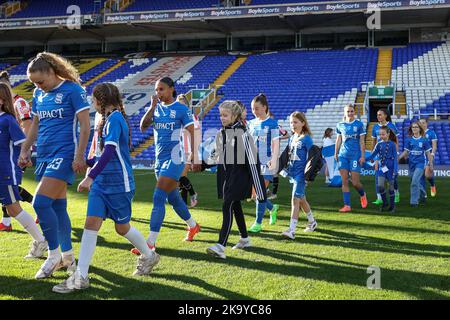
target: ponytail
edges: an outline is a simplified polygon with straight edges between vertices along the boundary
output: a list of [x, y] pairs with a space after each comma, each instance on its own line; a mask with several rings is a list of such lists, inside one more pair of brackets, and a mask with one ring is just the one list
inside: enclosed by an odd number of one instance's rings
[[81, 85], [81, 80], [78, 72], [74, 66], [66, 59], [56, 54], [47, 52], [40, 52], [28, 65], [27, 71], [28, 75], [36, 72], [44, 72], [48, 73], [52, 69], [56, 75], [62, 79], [71, 81]]

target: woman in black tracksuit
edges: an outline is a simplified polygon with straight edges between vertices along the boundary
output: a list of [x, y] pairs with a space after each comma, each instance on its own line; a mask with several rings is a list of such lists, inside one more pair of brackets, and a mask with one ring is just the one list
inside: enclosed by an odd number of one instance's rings
[[226, 258], [225, 253], [225, 247], [231, 230], [234, 214], [240, 233], [241, 239], [232, 249], [242, 249], [250, 246], [250, 242], [240, 201], [251, 197], [253, 184], [255, 187], [257, 198], [261, 201], [266, 200], [266, 191], [264, 187], [263, 178], [260, 171], [260, 165], [255, 144], [250, 134], [248, 134], [245, 125], [241, 122], [242, 108], [237, 101], [226, 100], [219, 106], [220, 114], [220, 118], [223, 126], [217, 135], [215, 149], [211, 158], [217, 166], [217, 186], [219, 199], [223, 199], [223, 220], [218, 243], [208, 248], [207, 253], [220, 258]]

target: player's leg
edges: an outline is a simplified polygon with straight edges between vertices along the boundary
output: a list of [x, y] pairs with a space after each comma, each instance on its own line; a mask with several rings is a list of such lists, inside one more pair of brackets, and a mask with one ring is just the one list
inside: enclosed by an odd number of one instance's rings
[[306, 196], [304, 196], [300, 198], [300, 204], [299, 202], [300, 207], [305, 214], [308, 220], [308, 224], [304, 230], [304, 232], [312, 232], [316, 229], [317, 225], [317, 222], [313, 214], [310, 206], [306, 198]]
[[[21, 186], [19, 186], [19, 191], [20, 197], [23, 199], [21, 200], [27, 202], [30, 204], [32, 204], [34, 197], [33, 199], [33, 195], [24, 188]], [[36, 217], [35, 223], [38, 224], [39, 224], [39, 219]]]
[[386, 192], [385, 187], [386, 180], [385, 176], [380, 176], [378, 177], [377, 186], [377, 192], [381, 195], [382, 201], [380, 204], [380, 208], [379, 209], [380, 211], [384, 211], [384, 209], [388, 207]]
[[0, 231], [5, 231], [7, 232], [12, 231], [11, 218], [8, 214], [6, 207], [3, 204], [2, 206], [2, 211], [3, 215], [2, 216], [2, 220], [0, 224]]
[[423, 168], [413, 168], [409, 171], [411, 171], [411, 175], [410, 198], [410, 205], [412, 206], [416, 206], [418, 205], [421, 191], [421, 179], [423, 175]]
[[[430, 185], [431, 191], [431, 196], [434, 197], [435, 197], [437, 193], [437, 189], [436, 188], [434, 174], [433, 169], [432, 171], [429, 165], [425, 167], [425, 176], [428, 181]], [[426, 191], [426, 188], [425, 189]]]
[[[271, 219], [270, 224], [275, 224], [279, 205], [273, 205], [271, 201], [269, 199], [262, 201], [260, 201], [256, 199], [256, 219], [254, 223], [249, 229], [248, 231], [255, 233], [261, 232], [262, 228], [262, 223], [266, 209], [270, 211], [271, 215]], [[265, 184], [265, 188], [267, 188], [272, 178], [272, 176], [268, 179], [265, 178], [269, 176], [265, 176], [264, 182]]]
[[236, 222], [237, 225], [240, 233], [240, 238], [239, 242], [231, 249], [242, 249], [251, 246], [250, 239], [248, 235], [244, 215], [242, 208], [241, 202], [239, 201], [234, 201], [232, 205], [232, 208]]
[[395, 195], [395, 203], [399, 203], [400, 201], [400, 197], [398, 181], [398, 174], [396, 173], [395, 172], [393, 184]]
[[349, 187], [349, 173], [351, 168], [349, 159], [348, 159], [344, 157], [339, 157], [338, 160], [338, 168], [341, 176], [342, 182], [342, 191], [343, 195], [344, 205], [339, 211], [340, 212], [350, 212], [351, 210], [350, 192]]
[[188, 196], [188, 192], [180, 183], [180, 195], [182, 199], [185, 203], [187, 206]]
[[[195, 235], [200, 231], [200, 227], [191, 215], [189, 210], [185, 202], [181, 198], [179, 193], [175, 188], [171, 191], [167, 191], [168, 195], [167, 199], [169, 203], [180, 218], [184, 220], [187, 224], [189, 228], [187, 236], [184, 240], [187, 241], [192, 241]], [[170, 182], [166, 182], [170, 185], [176, 185], [177, 181], [173, 179], [166, 177], [159, 177], [162, 179], [173, 180]], [[169, 187], [165, 190], [168, 190], [172, 187]]]
[[185, 185], [186, 181], [182, 178], [186, 177], [188, 170], [188, 165], [186, 165], [183, 171], [179, 180], [179, 187], [183, 201], [187, 204], [187, 200], [188, 193], [187, 188]]
[[352, 184], [360, 196], [361, 207], [364, 208], [368, 207], [367, 206], [367, 199], [366, 194], [364, 190], [363, 186], [360, 181], [360, 169], [358, 166], [357, 170], [353, 171], [352, 169], [351, 178]]
[[288, 229], [282, 232], [282, 235], [293, 240], [295, 239], [295, 233], [298, 222], [300, 207], [300, 199], [296, 197], [295, 196], [295, 191], [297, 188], [297, 183], [293, 183], [293, 190], [291, 200], [291, 213], [290, 224]]
[[[80, 246], [78, 265], [75, 272], [69, 276], [70, 277], [57, 285], [53, 287], [52, 291], [58, 293], [69, 293], [78, 290], [87, 289], [89, 286], [89, 279], [88, 275], [89, 269], [95, 250], [97, 241], [98, 233], [102, 225], [105, 214], [105, 208], [101, 200], [93, 204], [93, 199], [99, 199], [94, 193], [93, 197], [90, 193], [88, 201], [88, 215], [86, 219]], [[89, 215], [97, 208], [96, 215], [98, 216]]]
[[222, 211], [223, 217], [221, 229], [220, 231], [218, 243], [206, 249], [207, 253], [219, 258], [225, 259], [226, 257], [225, 253], [225, 249], [231, 229], [233, 221], [233, 201], [224, 199], [224, 202], [222, 207]]
[[375, 169], [375, 188], [377, 196], [377, 199], [373, 202], [372, 203], [377, 205], [381, 205], [383, 200], [382, 197], [381, 193], [378, 190], [379, 180], [378, 182], [379, 177], [379, 173], [377, 169]]
[[389, 194], [390, 202], [388, 210], [389, 212], [394, 213], [395, 211], [395, 185], [394, 187], [395, 176], [391, 178], [393, 179], [388, 180], [389, 186]]
[[41, 180], [37, 188], [33, 203], [33, 207], [39, 218], [41, 227], [45, 237], [48, 242], [49, 252], [48, 257], [35, 276], [37, 279], [50, 277], [63, 259], [59, 250], [59, 242], [58, 235], [59, 231], [58, 226], [58, 218], [53, 207], [55, 201], [63, 192], [64, 194], [68, 184], [63, 180], [45, 176]]
[[191, 203], [190, 205], [191, 207], [195, 207], [197, 204], [197, 195], [191, 182], [187, 176], [182, 176], [179, 181], [181, 186], [189, 193], [191, 199]]
[[8, 212], [10, 217], [15, 218], [30, 235], [33, 240], [31, 244], [30, 251], [25, 258], [38, 258], [42, 257], [47, 249], [48, 245], [44, 237], [38, 227], [34, 222], [33, 217], [20, 206], [19, 202], [20, 198], [19, 191], [17, 186], [6, 185], [4, 186], [0, 186], [0, 195], [2, 199], [2, 202], [5, 206], [5, 208]]
[[155, 247], [157, 237], [160, 231], [163, 222], [165, 217], [165, 205], [168, 195], [168, 189], [172, 188], [171, 191], [173, 191], [178, 185], [172, 181], [164, 177], [159, 177], [157, 183], [153, 196], [153, 208], [151, 213], [150, 222], [150, 233], [147, 242], [151, 247]]
[[57, 268], [57, 270], [64, 268], [70, 275], [76, 270], [76, 266], [75, 255], [73, 251], [71, 237], [71, 229], [72, 231], [71, 221], [67, 210], [67, 206], [66, 189], [63, 189], [58, 197], [53, 203], [52, 207], [56, 214], [58, 221], [58, 238], [62, 254], [62, 261]]
[[184, 220], [188, 226], [188, 232], [186, 237], [184, 240], [188, 241], [192, 241], [194, 237], [200, 230], [200, 226], [194, 219], [191, 215], [187, 206], [182, 200], [177, 188], [178, 186], [178, 182], [185, 166], [184, 164], [176, 164], [174, 161], [170, 160], [165, 162], [159, 172], [159, 177], [157, 187], [167, 192], [167, 200], [172, 206], [174, 210], [180, 218]]
[[20, 196], [22, 199], [22, 201], [24, 201], [28, 203], [32, 204], [33, 200], [33, 195], [24, 188], [21, 186], [19, 186], [19, 192]]

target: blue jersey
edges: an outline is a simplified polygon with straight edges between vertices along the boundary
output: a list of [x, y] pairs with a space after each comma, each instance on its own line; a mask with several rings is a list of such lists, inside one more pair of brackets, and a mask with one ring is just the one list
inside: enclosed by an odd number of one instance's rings
[[359, 120], [356, 119], [351, 122], [347, 122], [343, 121], [337, 124], [336, 133], [342, 137], [342, 143], [340, 147], [338, 156], [347, 158], [352, 159], [359, 159], [361, 156], [360, 140], [360, 136], [366, 134], [366, 129], [365, 131], [364, 124]]
[[437, 141], [438, 139], [436, 134], [435, 131], [431, 130], [432, 129], [427, 129], [425, 133], [425, 137], [428, 141], [431, 147], [432, 147], [432, 141]]
[[405, 145], [405, 150], [409, 151], [409, 163], [410, 167], [425, 166], [426, 159], [425, 155], [427, 151], [431, 151], [431, 147], [427, 139], [424, 137], [415, 138], [414, 136], [408, 139]]
[[6, 113], [0, 112], [0, 185], [18, 185], [21, 183], [22, 171], [17, 165], [20, 152], [20, 144], [25, 141], [25, 136], [18, 123], [15, 117]]
[[308, 152], [313, 145], [313, 141], [309, 135], [306, 135], [301, 138], [296, 134], [295, 134], [288, 139], [289, 153], [289, 159], [287, 171], [289, 176], [293, 178], [304, 175], [305, 168], [307, 163], [308, 156]]
[[87, 100], [86, 92], [80, 85], [70, 81], [63, 81], [60, 85], [48, 92], [36, 88], [33, 95], [32, 106], [32, 115], [39, 117], [39, 126], [37, 144], [37, 157], [42, 161], [50, 160], [57, 157], [73, 159], [77, 148], [77, 123], [77, 114], [82, 111], [90, 108], [90, 106]]
[[[377, 142], [380, 142], [381, 139], [379, 135], [379, 130], [383, 125], [379, 124], [381, 123], [377, 123], [373, 126], [372, 131], [372, 138], [377, 138]], [[388, 122], [383, 126], [387, 126], [391, 131], [393, 131], [396, 136], [400, 135], [399, 134], [397, 127], [392, 123], [390, 122]]]
[[382, 167], [386, 166], [388, 168], [397, 172], [398, 164], [398, 157], [397, 152], [396, 145], [393, 141], [387, 140], [389, 141], [381, 141], [377, 143], [371, 155], [366, 158], [366, 162], [372, 160], [376, 158], [380, 161], [379, 169], [377, 170], [382, 171]]
[[181, 156], [181, 140], [182, 128], [190, 125], [194, 123], [191, 111], [188, 107], [178, 102], [175, 102], [169, 105], [163, 105], [160, 103], [157, 104], [153, 119], [155, 150], [156, 161], [160, 162], [171, 159], [175, 156]]
[[260, 156], [261, 162], [265, 163], [270, 160], [272, 152], [272, 140], [278, 138], [280, 130], [277, 121], [269, 117], [262, 121], [257, 118], [253, 119], [248, 122], [249, 131], [252, 136], [256, 142], [257, 148]]
[[[110, 194], [129, 192], [135, 190], [135, 186], [129, 148], [129, 128], [122, 114], [116, 110], [111, 113], [106, 119], [103, 129], [102, 137], [105, 146], [108, 145], [112, 145], [116, 147], [116, 152], [106, 166], [94, 181], [91, 189], [101, 193]], [[100, 141], [98, 141], [96, 151], [96, 160], [98, 161], [101, 155], [100, 146]]]

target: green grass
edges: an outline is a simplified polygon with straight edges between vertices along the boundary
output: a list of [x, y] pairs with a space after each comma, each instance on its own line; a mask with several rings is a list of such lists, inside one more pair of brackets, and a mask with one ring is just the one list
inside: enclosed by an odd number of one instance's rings
[[[28, 261], [23, 259], [28, 249], [30, 239], [17, 222], [13, 221], [14, 232], [1, 234], [0, 273], [0, 299], [446, 299], [450, 298], [450, 216], [447, 203], [450, 192], [448, 181], [437, 179], [438, 198], [429, 198], [426, 206], [413, 209], [408, 206], [409, 186], [407, 178], [400, 178], [402, 200], [395, 214], [379, 213], [374, 204], [362, 211], [356, 192], [352, 191], [353, 213], [341, 214], [336, 211], [343, 204], [340, 189], [325, 187], [322, 175], [307, 190], [307, 196], [319, 224], [317, 232], [306, 234], [301, 232], [307, 220], [302, 215], [295, 241], [284, 240], [279, 234], [289, 225], [290, 207], [290, 186], [285, 179], [280, 179], [279, 198], [274, 202], [280, 204], [279, 219], [276, 226], [268, 225], [268, 213], [263, 224], [263, 232], [252, 237], [253, 247], [242, 251], [230, 250], [239, 238], [235, 224], [229, 239], [226, 260], [215, 259], [206, 254], [205, 249], [217, 241], [222, 219], [221, 203], [216, 196], [215, 176], [204, 173], [189, 175], [200, 197], [198, 207], [191, 211], [203, 229], [193, 243], [183, 242], [185, 225], [169, 206], [166, 211], [166, 218], [157, 243], [161, 261], [150, 277], [132, 277], [136, 257], [130, 254], [131, 244], [115, 233], [112, 221], [106, 221], [99, 234], [97, 247], [90, 270], [91, 289], [68, 295], [58, 295], [51, 292], [51, 287], [66, 278], [65, 272], [56, 272], [54, 278], [38, 281], [33, 278], [43, 260]], [[155, 179], [149, 171], [136, 171], [137, 191], [134, 203], [132, 224], [148, 237], [148, 221], [152, 206], [151, 202]], [[68, 196], [73, 229], [72, 234], [74, 249], [78, 253], [84, 224], [87, 194], [77, 194], [73, 185]], [[381, 268], [381, 290], [371, 290], [366, 287], [368, 265]], [[243, 203], [248, 227], [254, 220], [254, 203]], [[35, 190], [36, 184], [29, 169], [22, 184], [29, 190]], [[374, 178], [364, 178], [370, 202], [374, 200]], [[23, 204], [26, 210], [33, 212], [30, 204]]]

